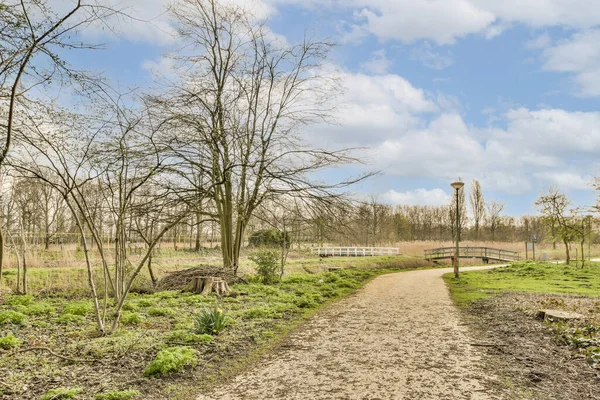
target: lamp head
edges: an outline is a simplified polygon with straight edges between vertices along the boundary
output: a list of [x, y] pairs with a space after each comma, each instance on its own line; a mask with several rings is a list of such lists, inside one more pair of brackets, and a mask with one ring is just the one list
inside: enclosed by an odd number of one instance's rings
[[460, 181], [456, 181], [456, 182], [451, 183], [451, 185], [454, 189], [459, 190], [464, 187], [464, 182]]

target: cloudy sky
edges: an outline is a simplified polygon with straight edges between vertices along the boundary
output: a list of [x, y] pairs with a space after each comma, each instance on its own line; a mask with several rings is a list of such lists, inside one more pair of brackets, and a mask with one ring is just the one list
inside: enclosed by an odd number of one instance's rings
[[[257, 15], [269, 16], [270, 29], [293, 44], [307, 32], [330, 38], [338, 44], [330, 61], [340, 72], [345, 89], [343, 105], [337, 113], [338, 125], [311, 127], [311, 139], [326, 145], [370, 147], [368, 155], [372, 168], [383, 171], [381, 176], [361, 186], [359, 190], [396, 204], [444, 204], [452, 191], [448, 183], [460, 176], [465, 181], [479, 179], [487, 198], [505, 202], [507, 213], [518, 215], [535, 212], [532, 202], [551, 185], [563, 188], [579, 206], [595, 203], [595, 193], [588, 184], [600, 171], [597, 161], [600, 150], [600, 8], [595, 0], [225, 0], [251, 7]], [[166, 67], [161, 55], [177, 46], [164, 10], [167, 0], [125, 0], [129, 13], [153, 23], [126, 21], [119, 24], [116, 33], [107, 37], [107, 31], [87, 32], [107, 42], [106, 50], [77, 54], [77, 62], [101, 71], [124, 87], [148, 84], [154, 71]], [[351, 168], [338, 173], [343, 174], [357, 172]]]

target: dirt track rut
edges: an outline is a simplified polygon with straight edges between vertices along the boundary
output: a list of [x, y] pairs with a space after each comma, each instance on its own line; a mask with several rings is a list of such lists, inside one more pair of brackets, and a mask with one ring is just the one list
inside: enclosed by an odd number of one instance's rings
[[485, 381], [497, 378], [486, 376], [480, 371], [478, 349], [469, 344], [477, 341], [469, 337], [466, 327], [462, 325], [456, 308], [452, 303], [441, 276], [451, 270], [439, 269], [398, 273], [378, 277], [354, 295], [330, 306], [308, 321], [288, 339], [283, 348], [263, 360], [260, 364], [238, 376], [213, 392], [200, 396], [197, 400], [262, 399], [442, 399], [500, 399], [486, 388]]

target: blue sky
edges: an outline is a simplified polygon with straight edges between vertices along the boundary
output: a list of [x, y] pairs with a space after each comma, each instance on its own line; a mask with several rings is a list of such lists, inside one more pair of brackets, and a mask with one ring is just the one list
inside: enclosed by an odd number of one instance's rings
[[[600, 13], [596, 0], [351, 0], [223, 0], [243, 6], [268, 19], [269, 29], [294, 44], [307, 32], [329, 38], [338, 44], [329, 61], [337, 71], [345, 89], [342, 106], [336, 115], [338, 126], [312, 126], [307, 136], [316, 143], [334, 146], [364, 146], [372, 169], [382, 170], [382, 175], [355, 189], [395, 204], [442, 204], [448, 201], [451, 190], [449, 183], [460, 175], [466, 182], [479, 178], [486, 198], [506, 202], [505, 212], [515, 215], [532, 213], [534, 200], [551, 185], [558, 186], [569, 194], [577, 205], [593, 205], [596, 195], [589, 183], [599, 172], [597, 158], [600, 148]], [[161, 55], [177, 46], [164, 9], [171, 2], [160, 0], [128, 0], [123, 2], [131, 14], [143, 19], [153, 19], [152, 25], [129, 21], [117, 25], [117, 35], [106, 36], [106, 32], [89, 32], [85, 34], [108, 43], [105, 50], [69, 55], [73, 63], [98, 70], [123, 87], [150, 84], [154, 71], [169, 67]], [[356, 172], [356, 167], [330, 173], [333, 176]]]

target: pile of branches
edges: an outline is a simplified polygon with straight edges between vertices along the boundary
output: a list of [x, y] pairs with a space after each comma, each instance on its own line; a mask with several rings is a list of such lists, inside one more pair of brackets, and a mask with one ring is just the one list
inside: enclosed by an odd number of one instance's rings
[[199, 267], [194, 267], [179, 271], [172, 272], [167, 275], [158, 282], [156, 288], [158, 291], [171, 290], [182, 290], [191, 282], [194, 277], [213, 277], [220, 278], [230, 284], [242, 281], [241, 278], [235, 276], [232, 271], [222, 267], [207, 265], [200, 265]]

